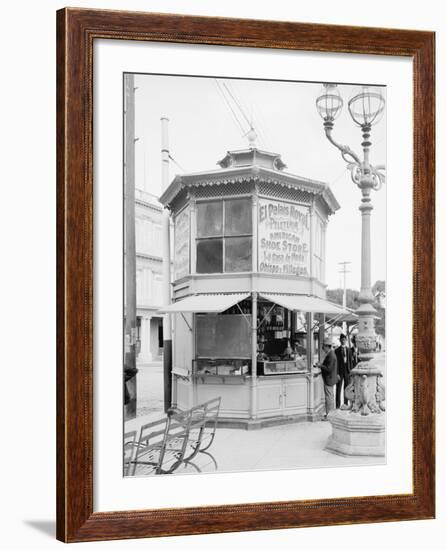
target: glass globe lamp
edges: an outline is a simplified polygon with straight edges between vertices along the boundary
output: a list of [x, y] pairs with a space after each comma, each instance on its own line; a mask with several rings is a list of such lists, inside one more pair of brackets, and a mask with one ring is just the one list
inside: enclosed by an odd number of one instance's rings
[[385, 106], [385, 100], [378, 88], [371, 88], [363, 85], [348, 102], [348, 108], [351, 116], [354, 122], [361, 127], [366, 126], [371, 126], [379, 122], [383, 114]]
[[343, 102], [336, 84], [327, 83], [323, 85], [321, 93], [316, 100], [316, 106], [319, 114], [324, 121], [329, 122], [333, 122], [339, 115], [343, 106]]

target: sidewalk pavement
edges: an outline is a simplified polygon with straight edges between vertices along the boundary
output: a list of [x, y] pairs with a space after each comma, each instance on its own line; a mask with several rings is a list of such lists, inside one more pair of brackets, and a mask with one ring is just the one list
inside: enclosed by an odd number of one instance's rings
[[[327, 422], [304, 422], [251, 430], [218, 428], [214, 441], [209, 451], [217, 461], [219, 472], [329, 467], [358, 465], [385, 464], [385, 457], [346, 457], [323, 450], [328, 438], [331, 434], [331, 424]], [[138, 417], [125, 423], [125, 432], [136, 430], [139, 434], [140, 426], [163, 417], [163, 388], [162, 363], [154, 362], [140, 367], [138, 375]], [[213, 472], [216, 468], [209, 457], [199, 454], [193, 462], [204, 472]], [[194, 469], [190, 467], [178, 470], [178, 474], [195, 473]], [[385, 353], [375, 355], [377, 359], [385, 360]], [[385, 365], [384, 360], [382, 366], [385, 375]]]
[[[385, 464], [385, 457], [346, 457], [323, 450], [331, 431], [331, 424], [327, 422], [303, 422], [252, 430], [218, 428], [214, 441], [209, 450], [218, 464], [218, 472], [223, 472], [311, 468], [362, 465], [372, 465]], [[161, 418], [160, 413], [152, 413], [126, 422], [125, 431], [136, 430], [143, 424]], [[215, 472], [215, 466], [208, 456], [199, 454], [194, 461], [203, 473], [210, 473]], [[177, 474], [197, 473], [191, 466], [183, 469], [178, 470]]]

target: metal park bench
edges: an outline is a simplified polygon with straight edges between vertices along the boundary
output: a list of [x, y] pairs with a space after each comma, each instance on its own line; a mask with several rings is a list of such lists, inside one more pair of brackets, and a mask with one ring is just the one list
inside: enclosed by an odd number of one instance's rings
[[186, 416], [190, 414], [191, 418], [188, 447], [189, 451], [184, 460], [185, 463], [190, 465], [200, 472], [200, 468], [191, 461], [200, 453], [209, 457], [217, 470], [218, 466], [216, 460], [208, 450], [211, 446], [215, 437], [218, 420], [221, 398], [219, 397], [208, 401], [195, 407], [185, 412]]
[[169, 410], [166, 417], [149, 423], [142, 426], [138, 442], [134, 444], [134, 455], [128, 461], [128, 465], [125, 471], [126, 475], [172, 474], [181, 467], [192, 466], [197, 472], [202, 471], [193, 461], [201, 454], [206, 455], [212, 460], [217, 470], [217, 462], [209, 451], [215, 437], [220, 406], [221, 398], [215, 398], [185, 411]]
[[124, 474], [125, 476], [129, 475], [130, 465], [131, 467], [131, 461], [133, 457], [135, 445], [136, 445], [136, 438], [137, 434], [136, 430], [133, 430], [124, 434]]

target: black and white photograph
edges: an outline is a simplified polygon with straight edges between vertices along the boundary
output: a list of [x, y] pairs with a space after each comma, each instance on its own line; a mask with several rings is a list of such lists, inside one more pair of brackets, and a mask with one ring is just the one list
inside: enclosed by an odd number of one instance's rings
[[386, 87], [361, 83], [303, 82], [129, 73], [123, 75], [124, 188], [123, 391], [124, 406], [123, 451], [124, 476], [225, 472], [385, 464], [386, 242]]
[[4, 59], [2, 249], [4, 404], [3, 548], [50, 550], [63, 543], [101, 544], [101, 549], [199, 550], [328, 548], [333, 545], [417, 549], [444, 537], [446, 522], [446, 479], [446, 369], [441, 368], [441, 330], [446, 324], [446, 215], [445, 164], [435, 158], [446, 146], [445, 103], [435, 97], [446, 97], [446, 20], [442, 3], [429, 0], [415, 6], [378, 0], [374, 5], [345, 0], [334, 2], [159, 0], [81, 0], [69, 7], [58, 1], [5, 4], [2, 34]]

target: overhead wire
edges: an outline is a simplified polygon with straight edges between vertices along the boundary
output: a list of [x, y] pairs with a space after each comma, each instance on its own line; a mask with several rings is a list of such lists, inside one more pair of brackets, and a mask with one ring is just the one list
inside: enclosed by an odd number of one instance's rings
[[240, 130], [242, 135], [246, 133], [244, 128], [239, 119], [233, 108], [228, 100], [220, 86], [220, 84], [217, 79], [214, 79], [214, 81], [222, 99], [224, 103], [229, 110], [232, 116], [232, 118], [236, 125]]
[[[266, 130], [266, 124], [264, 124], [258, 115], [261, 115], [260, 109], [258, 105], [250, 101], [251, 107], [251, 119], [249, 123], [250, 127], [255, 126], [255, 130], [258, 136], [264, 147], [271, 150], [272, 148], [271, 141], [269, 138], [268, 132]], [[239, 103], [239, 107], [243, 112], [247, 112], [248, 110], [246, 102], [244, 99], [243, 94], [240, 93], [239, 89], [237, 93], [234, 90], [234, 86], [231, 87], [235, 100]], [[255, 125], [254, 120], [252, 120], [254, 113], [255, 115]]]
[[342, 171], [343, 172], [340, 172], [338, 176], [329, 184], [330, 188], [332, 186], [340, 180], [348, 170], [348, 168], [349, 167], [345, 166]]
[[273, 143], [272, 139], [270, 138], [270, 134], [265, 121], [265, 118], [261, 109], [258, 105], [254, 105], [255, 110], [257, 115], [257, 125], [258, 123], [262, 132], [265, 136], [267, 145], [269, 150], [274, 150]]
[[[223, 85], [237, 107], [239, 111], [248, 125], [249, 129], [253, 128], [253, 120], [249, 118], [246, 113], [248, 111], [247, 107], [242, 98], [240, 94], [235, 92], [234, 87], [228, 84], [224, 83]], [[260, 142], [266, 149], [266, 141], [261, 130], [260, 130], [256, 123], [255, 127], [255, 131]], [[247, 132], [243, 135], [245, 135], [249, 132]]]
[[168, 156], [171, 161], [184, 173], [187, 171], [174, 159], [170, 153], [169, 152]]
[[256, 104], [253, 107], [253, 111], [255, 115], [255, 128], [257, 133], [258, 131], [260, 135], [264, 144], [265, 148], [269, 150], [273, 150], [272, 144], [265, 126], [260, 117], [260, 112]]
[[[248, 110], [247, 105], [239, 91], [235, 92], [233, 83], [220, 82], [216, 79], [214, 79], [220, 94], [226, 105], [230, 111], [243, 136], [246, 136], [249, 131], [254, 125], [252, 118], [250, 119], [247, 114]], [[266, 129], [267, 127], [263, 115], [257, 105], [252, 105], [252, 109], [260, 116], [256, 118], [255, 131], [260, 142], [264, 148], [272, 149], [272, 142]], [[240, 121], [240, 117], [245, 122], [248, 128], [247, 131], [244, 127], [244, 124]], [[239, 116], [235, 109], [236, 108], [239, 114]], [[232, 100], [232, 105], [230, 100]]]
[[249, 129], [251, 126], [251, 122], [244, 111], [236, 97], [227, 84], [223, 82], [223, 86], [226, 90], [238, 108], [241, 114], [245, 120], [248, 125]]
[[[247, 124], [249, 129], [253, 128], [253, 120], [248, 117], [246, 113], [248, 110], [246, 105], [243, 101], [240, 95], [235, 92], [233, 86], [229, 86], [229, 84], [224, 83], [223, 85], [234, 102]], [[256, 124], [254, 129], [260, 142], [262, 143], [264, 148], [266, 148], [266, 141], [264, 138], [263, 133]]]
[[[257, 136], [262, 147], [265, 149], [269, 148], [267, 144], [263, 130], [260, 126], [258, 118], [254, 116], [256, 111], [256, 106], [250, 101], [251, 105], [250, 112], [251, 113], [250, 120], [250, 128], [254, 129]], [[239, 101], [241, 108], [246, 112], [249, 110], [247, 106], [246, 102], [243, 98], [239, 91], [238, 96], [234, 90], [233, 91], [234, 95]]]

